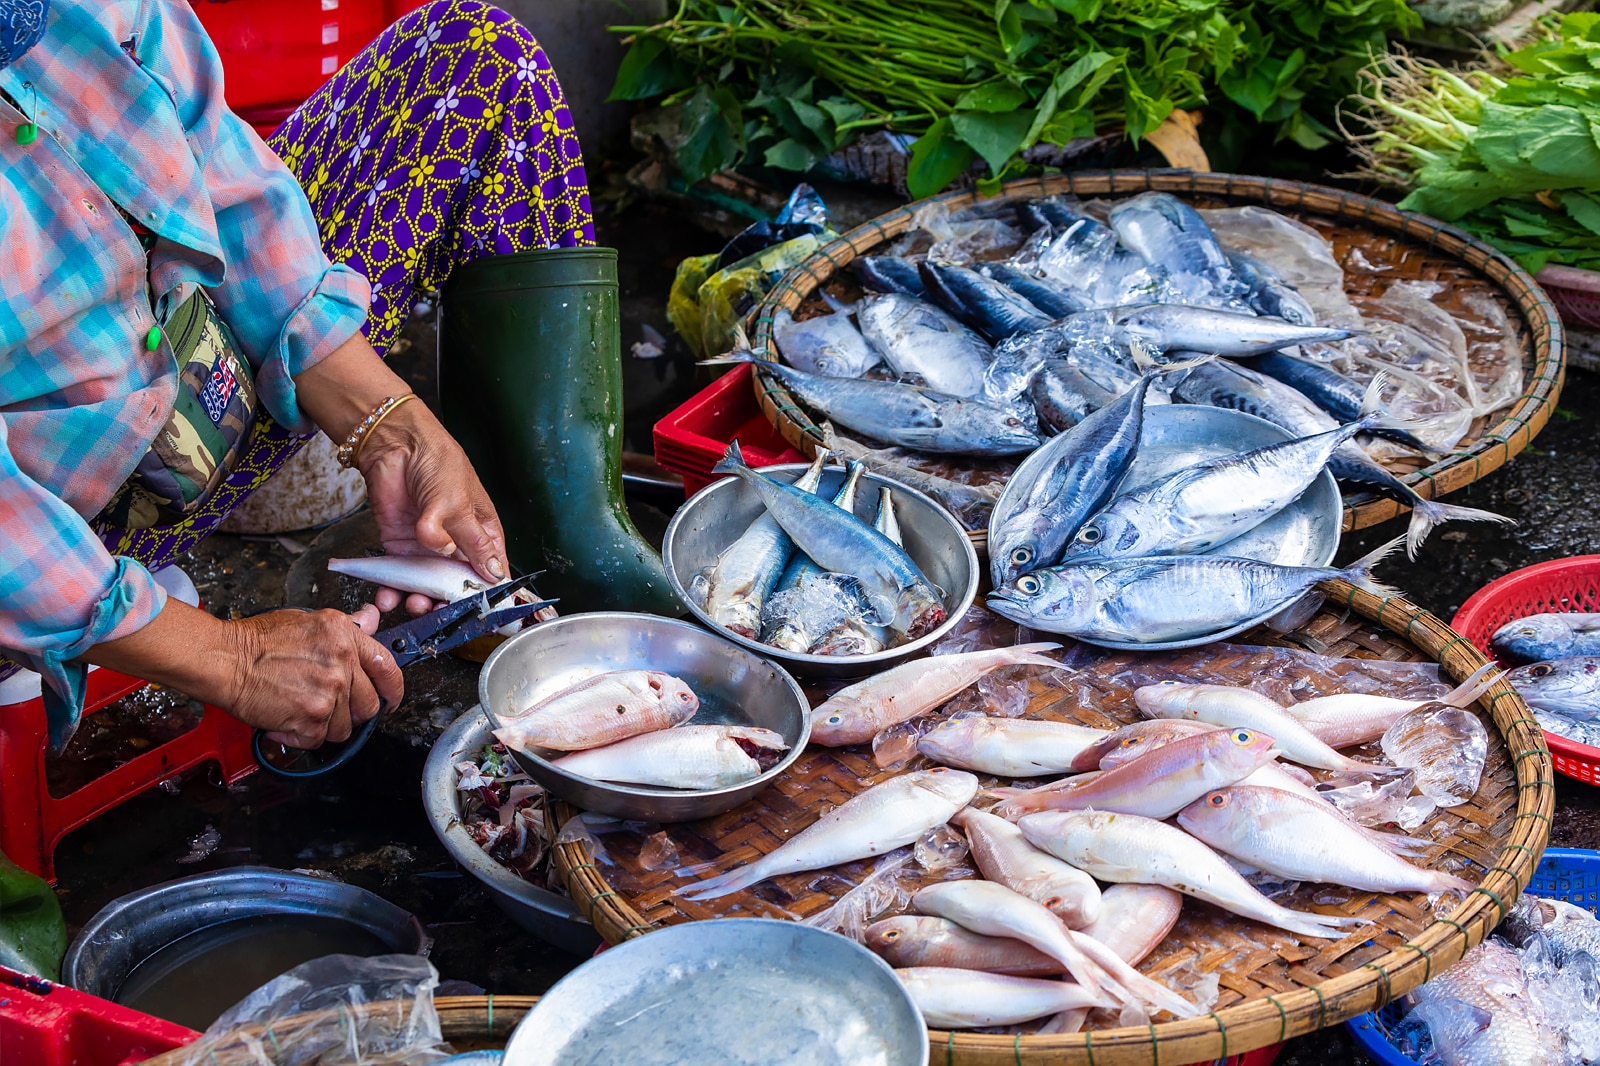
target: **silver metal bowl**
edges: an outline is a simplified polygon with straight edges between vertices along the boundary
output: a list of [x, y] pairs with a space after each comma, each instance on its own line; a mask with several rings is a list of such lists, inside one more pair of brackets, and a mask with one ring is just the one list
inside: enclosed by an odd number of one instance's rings
[[426, 761], [422, 779], [422, 800], [434, 832], [455, 861], [485, 885], [503, 911], [522, 929], [570, 953], [587, 956], [599, 946], [601, 939], [570, 898], [532, 884], [492, 859], [474, 841], [460, 819], [457, 762], [474, 758], [485, 745], [493, 741], [490, 722], [479, 707], [473, 707], [448, 727], [434, 744]]
[[769, 1066], [791, 1063], [809, 1066], [926, 1066], [930, 1058], [927, 1034], [921, 1013], [885, 961], [846, 937], [785, 920], [742, 918], [688, 922], [652, 932], [606, 951], [560, 980], [520, 1022], [505, 1050], [504, 1066], [578, 1066], [582, 1064]]
[[[1279, 426], [1247, 413], [1205, 406], [1173, 404], [1146, 407], [1137, 453], [1121, 489], [1125, 492], [1145, 487], [1197, 462], [1290, 440], [1293, 435]], [[1250, 531], [1204, 554], [1252, 559], [1287, 566], [1323, 567], [1331, 563], [1338, 550], [1344, 507], [1332, 472], [1324, 470], [1306, 491], [1290, 505]], [[1123, 642], [1075, 637], [1089, 644], [1121, 650], [1158, 650], [1186, 648], [1224, 639], [1260, 624], [1287, 605], [1288, 600], [1259, 615], [1216, 631], [1178, 641], [1149, 643]], [[996, 504], [996, 514], [1010, 508], [1031, 474], [1028, 457], [1013, 476]]]
[[479, 701], [498, 726], [499, 716], [515, 714], [540, 699], [597, 674], [628, 669], [660, 670], [686, 681], [701, 701], [692, 723], [760, 726], [780, 733], [789, 747], [780, 762], [754, 780], [718, 789], [698, 791], [599, 782], [574, 775], [537, 756], [515, 753], [521, 766], [548, 791], [585, 809], [625, 818], [664, 823], [688, 821], [726, 812], [760, 791], [798, 757], [810, 738], [811, 707], [796, 681], [779, 666], [691, 623], [642, 614], [600, 612], [562, 617], [514, 635], [489, 655], [479, 676]]
[[[913, 641], [869, 655], [831, 656], [793, 653], [735, 634], [714, 622], [687, 591], [696, 574], [709, 565], [765, 510], [754, 490], [739, 478], [723, 478], [700, 491], [678, 510], [668, 526], [663, 543], [663, 560], [674, 592], [700, 622], [726, 638], [765, 657], [777, 660], [800, 677], [840, 679], [862, 678], [923, 653], [953, 630], [976, 597], [980, 573], [974, 545], [954, 517], [929, 497], [900, 483], [870, 472], [863, 474], [854, 511], [869, 524], [877, 514], [880, 487], [891, 488], [905, 549], [930, 581], [943, 590], [947, 621]], [[817, 494], [829, 498], [843, 484], [844, 468], [826, 468]], [[779, 481], [791, 482], [809, 467], [805, 464], [782, 464], [761, 469]]]

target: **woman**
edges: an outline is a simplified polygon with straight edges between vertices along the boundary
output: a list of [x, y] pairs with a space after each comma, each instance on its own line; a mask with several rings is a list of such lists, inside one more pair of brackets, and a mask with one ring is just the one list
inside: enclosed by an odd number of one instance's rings
[[[491, 581], [508, 575], [505, 531], [463, 449], [382, 360], [421, 288], [436, 288], [469, 261], [594, 242], [582, 159], [554, 72], [529, 32], [503, 12], [473, 0], [439, 0], [405, 16], [351, 61], [264, 143], [223, 104], [221, 60], [185, 0], [0, 0], [0, 650], [0, 679], [24, 664], [42, 674], [54, 745], [63, 747], [81, 712], [86, 664], [99, 664], [184, 690], [299, 748], [339, 739], [402, 694], [401, 676], [387, 650], [371, 639], [379, 612], [285, 612], [226, 622], [166, 597], [149, 573], [191, 549], [319, 427], [362, 472], [387, 552], [455, 555]], [[376, 608], [392, 609], [402, 597], [384, 589]]]

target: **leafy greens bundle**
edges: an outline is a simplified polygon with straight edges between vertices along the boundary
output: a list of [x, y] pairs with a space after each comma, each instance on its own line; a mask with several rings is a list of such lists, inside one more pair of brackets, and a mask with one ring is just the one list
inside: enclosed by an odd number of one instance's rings
[[1136, 142], [1177, 109], [1217, 103], [1309, 148], [1321, 147], [1335, 135], [1318, 118], [1354, 89], [1357, 74], [1388, 35], [1420, 23], [1402, 0], [918, 0], [681, 0], [675, 17], [654, 26], [617, 27], [634, 35], [610, 99], [653, 99], [681, 105], [676, 164], [689, 182], [744, 163], [804, 171], [867, 129], [884, 129], [916, 137], [907, 179], [916, 198], [936, 193], [981, 156], [995, 180], [1019, 165], [1018, 154], [1040, 142], [1058, 145], [1119, 126]]

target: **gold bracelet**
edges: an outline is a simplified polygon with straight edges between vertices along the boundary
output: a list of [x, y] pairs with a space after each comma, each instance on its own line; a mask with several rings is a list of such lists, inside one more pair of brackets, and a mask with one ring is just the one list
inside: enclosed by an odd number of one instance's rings
[[407, 393], [397, 397], [388, 397], [354, 428], [343, 444], [338, 448], [337, 461], [342, 468], [349, 469], [356, 466], [362, 449], [369, 435], [390, 413], [409, 400], [418, 398], [414, 393]]

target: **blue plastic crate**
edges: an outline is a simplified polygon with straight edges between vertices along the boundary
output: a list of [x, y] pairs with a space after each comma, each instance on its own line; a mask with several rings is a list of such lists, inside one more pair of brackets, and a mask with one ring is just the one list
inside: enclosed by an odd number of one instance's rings
[[[1529, 893], [1540, 897], [1564, 900], [1600, 915], [1600, 852], [1579, 849], [1547, 848], [1528, 888]], [[1398, 1051], [1388, 1037], [1388, 1027], [1398, 1022], [1403, 1011], [1399, 1000], [1378, 1011], [1366, 1013], [1349, 1020], [1346, 1024], [1351, 1035], [1380, 1066], [1416, 1066], [1415, 1062]]]

